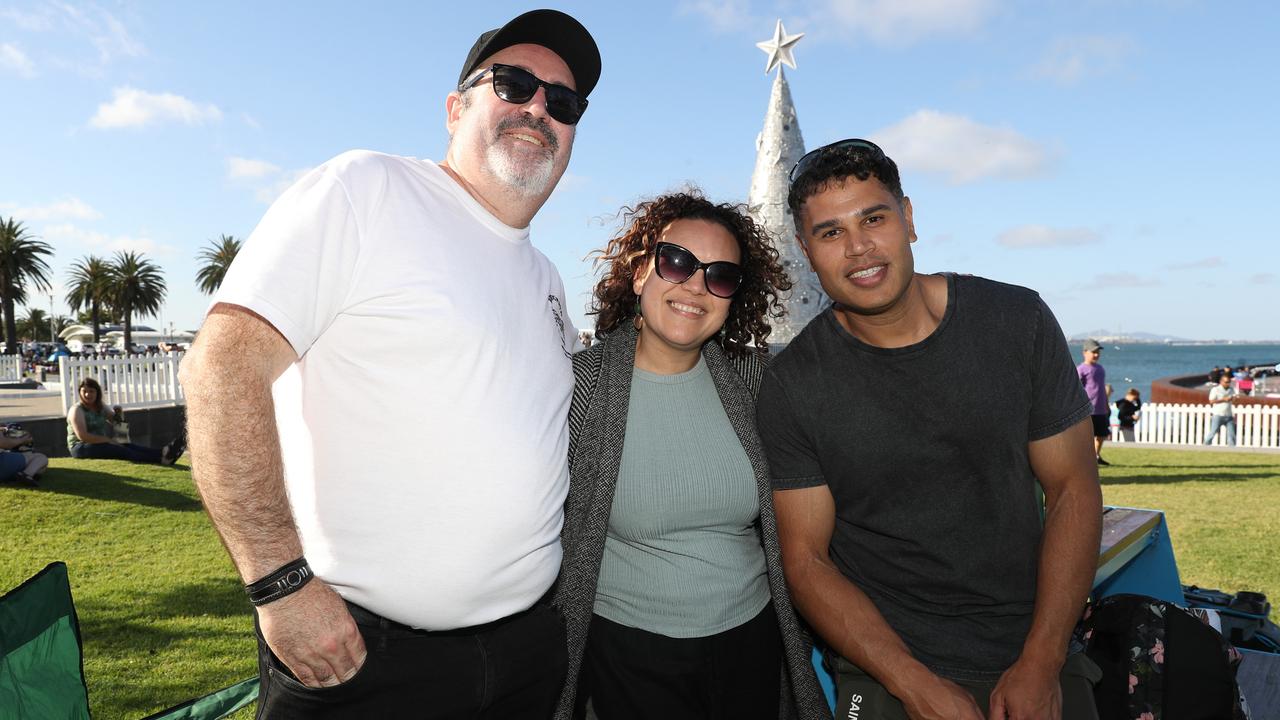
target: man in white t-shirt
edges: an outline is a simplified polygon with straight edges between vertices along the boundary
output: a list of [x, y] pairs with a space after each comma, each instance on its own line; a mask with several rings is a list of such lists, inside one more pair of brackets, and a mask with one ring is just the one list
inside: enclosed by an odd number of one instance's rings
[[1227, 442], [1229, 446], [1236, 446], [1236, 430], [1233, 406], [1237, 396], [1231, 385], [1233, 379], [1231, 374], [1223, 372], [1218, 379], [1218, 384], [1210, 390], [1209, 398], [1212, 408], [1211, 425], [1204, 441], [1205, 446], [1211, 444], [1217, 435], [1220, 428], [1225, 427], [1227, 431]]
[[570, 358], [577, 334], [565, 313], [563, 283], [551, 262], [530, 244], [528, 226], [566, 169], [578, 122], [602, 67], [596, 43], [578, 21], [555, 10], [525, 13], [477, 39], [445, 104], [450, 142], [442, 163], [355, 150], [336, 157], [302, 178], [272, 206], [234, 261], [182, 370], [195, 479], [210, 515], [256, 606], [262, 686], [259, 717], [537, 717], [551, 714], [565, 673], [563, 625], [542, 600], [559, 570], [562, 506], [568, 483], [566, 418], [573, 382]]

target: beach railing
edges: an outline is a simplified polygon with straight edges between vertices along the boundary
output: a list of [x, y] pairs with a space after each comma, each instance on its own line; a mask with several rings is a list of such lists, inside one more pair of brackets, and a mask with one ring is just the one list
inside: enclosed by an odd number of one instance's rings
[[[1212, 423], [1212, 406], [1208, 404], [1193, 405], [1189, 404], [1143, 403], [1139, 421], [1135, 424], [1133, 442], [1172, 445], [1202, 445]], [[1237, 447], [1260, 448], [1280, 448], [1280, 407], [1256, 405], [1234, 407]], [[1221, 428], [1210, 444], [1216, 447], [1227, 447], [1227, 432]], [[1119, 428], [1113, 428], [1111, 440], [1120, 443], [1127, 442]]]
[[4, 355], [0, 355], [0, 382], [21, 382], [23, 379], [23, 371], [22, 373], [23, 360], [21, 355], [13, 354], [8, 354]]
[[78, 358], [63, 357], [59, 360], [63, 414], [78, 400], [77, 388], [83, 378], [92, 377], [102, 385], [106, 406], [119, 405], [125, 408], [137, 408], [178, 405], [185, 405], [185, 397], [178, 379], [178, 369], [183, 353], [170, 353], [100, 357]]

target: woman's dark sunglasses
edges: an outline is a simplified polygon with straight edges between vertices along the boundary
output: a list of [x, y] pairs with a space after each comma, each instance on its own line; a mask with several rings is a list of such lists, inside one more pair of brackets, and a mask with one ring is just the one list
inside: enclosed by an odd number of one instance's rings
[[588, 105], [588, 100], [566, 86], [545, 82], [522, 68], [500, 64], [494, 64], [475, 75], [458, 89], [464, 92], [477, 84], [487, 74], [493, 74], [492, 84], [495, 94], [502, 100], [515, 104], [527, 103], [536, 93], [539, 87], [546, 88], [546, 110], [552, 118], [565, 125], [573, 125], [578, 122]]
[[656, 248], [655, 270], [661, 279], [674, 284], [681, 284], [687, 281], [700, 269], [704, 269], [704, 280], [707, 291], [713, 295], [723, 298], [731, 298], [737, 291], [743, 278], [742, 268], [737, 264], [726, 261], [702, 262], [690, 251], [678, 245], [667, 242], [658, 242]]
[[881, 148], [874, 143], [866, 140], [855, 138], [850, 138], [825, 145], [807, 153], [798, 160], [789, 173], [789, 182], [794, 183], [798, 177], [809, 169], [828, 152], [848, 148], [858, 148], [867, 150], [876, 155], [883, 156], [884, 154]]

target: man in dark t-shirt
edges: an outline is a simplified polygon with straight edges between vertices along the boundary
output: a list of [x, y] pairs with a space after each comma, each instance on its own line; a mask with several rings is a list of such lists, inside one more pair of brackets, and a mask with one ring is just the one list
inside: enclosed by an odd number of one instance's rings
[[[916, 274], [910, 245], [916, 240], [911, 203], [902, 192], [896, 166], [875, 144], [851, 139], [810, 152], [794, 167], [789, 200], [801, 246], [834, 304], [812, 321], [770, 365], [757, 404], [759, 431], [769, 458], [784, 565], [796, 606], [826, 642], [837, 677], [837, 717], [877, 718], [1096, 717], [1088, 677], [1098, 671], [1082, 654], [1068, 655], [1068, 640], [1092, 583], [1100, 537], [1101, 497], [1091, 440], [1090, 410], [1056, 319], [1035, 291], [969, 276]], [[998, 405], [990, 404], [990, 386], [974, 377], [999, 377], [1007, 391]], [[912, 405], [903, 410], [901, 387], [912, 387]], [[1036, 485], [1044, 493], [1043, 520]]]
[[1133, 442], [1135, 438], [1135, 431], [1136, 423], [1139, 419], [1142, 405], [1138, 389], [1130, 387], [1124, 398], [1116, 402], [1119, 423], [1122, 436], [1126, 442]]

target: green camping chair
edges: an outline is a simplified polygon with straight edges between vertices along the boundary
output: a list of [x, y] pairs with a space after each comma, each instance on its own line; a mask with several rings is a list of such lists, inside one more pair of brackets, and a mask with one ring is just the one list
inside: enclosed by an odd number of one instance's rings
[[80, 630], [71, 595], [65, 563], [55, 562], [0, 599], [0, 708], [4, 708], [7, 717], [24, 718], [90, 718], [88, 700], [82, 664]]
[[[90, 718], [87, 688], [83, 670], [81, 637], [65, 563], [54, 562], [0, 599], [0, 705], [4, 718], [19, 720], [77, 720]], [[247, 705], [258, 697], [259, 679], [254, 677], [203, 697], [191, 700], [150, 716], [145, 720], [217, 720]]]

